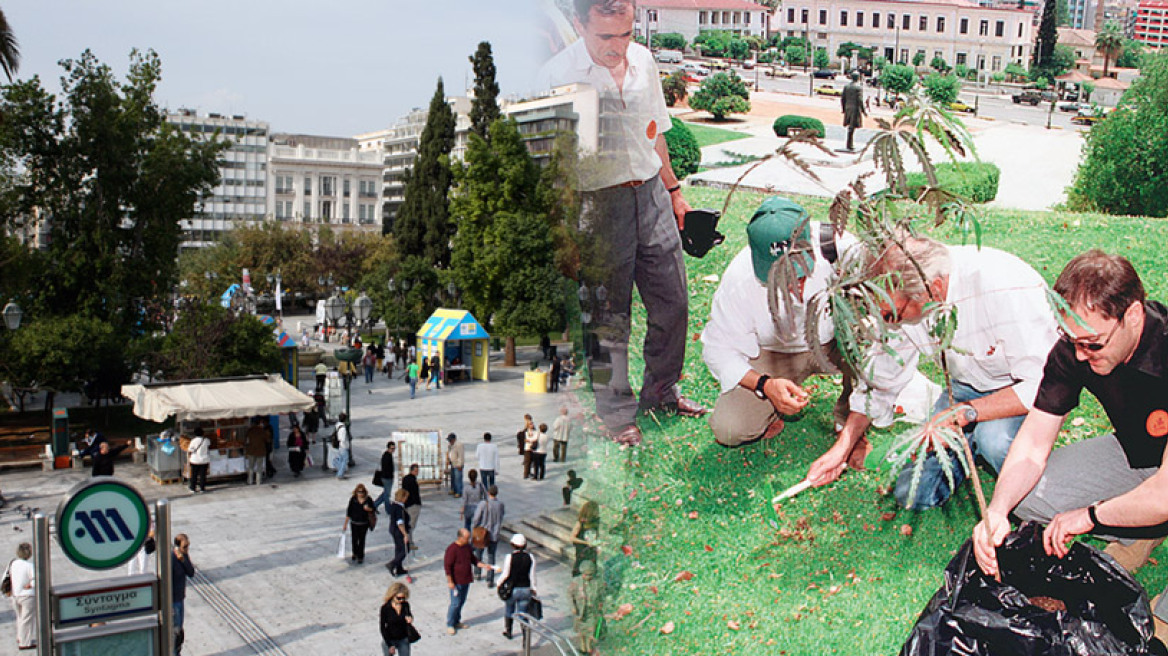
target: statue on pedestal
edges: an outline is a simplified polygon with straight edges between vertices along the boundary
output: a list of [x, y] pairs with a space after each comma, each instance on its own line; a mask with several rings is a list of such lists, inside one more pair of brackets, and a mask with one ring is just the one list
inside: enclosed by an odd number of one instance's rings
[[859, 82], [860, 78], [860, 71], [852, 71], [851, 76], [851, 82], [844, 87], [841, 100], [844, 117], [843, 124], [847, 131], [846, 151], [854, 151], [853, 137], [855, 129], [862, 127], [863, 123], [863, 116], [865, 115], [863, 87]]

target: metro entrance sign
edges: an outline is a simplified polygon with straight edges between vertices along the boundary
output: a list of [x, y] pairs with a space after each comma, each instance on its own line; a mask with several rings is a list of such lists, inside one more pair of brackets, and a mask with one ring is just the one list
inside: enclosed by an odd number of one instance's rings
[[143, 544], [148, 534], [150, 516], [146, 503], [138, 491], [128, 484], [109, 477], [98, 477], [74, 488], [58, 507], [56, 520], [58, 537], [62, 550], [71, 561], [87, 569], [102, 570], [116, 568], [131, 559]]

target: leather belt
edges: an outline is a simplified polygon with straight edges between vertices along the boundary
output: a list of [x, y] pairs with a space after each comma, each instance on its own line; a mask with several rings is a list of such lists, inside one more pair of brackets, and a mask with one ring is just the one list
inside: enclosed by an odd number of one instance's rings
[[615, 187], [622, 188], [636, 188], [646, 184], [650, 180], [631, 180], [613, 186]]

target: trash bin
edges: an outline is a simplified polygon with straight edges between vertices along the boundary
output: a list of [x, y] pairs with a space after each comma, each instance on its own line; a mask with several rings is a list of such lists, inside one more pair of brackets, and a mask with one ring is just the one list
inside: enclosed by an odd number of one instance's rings
[[547, 393], [547, 385], [548, 373], [540, 370], [533, 370], [524, 373], [524, 392], [542, 394]]
[[52, 416], [51, 437], [51, 446], [54, 457], [65, 456], [69, 456], [72, 450], [70, 445], [68, 412], [67, 408], [54, 408]]

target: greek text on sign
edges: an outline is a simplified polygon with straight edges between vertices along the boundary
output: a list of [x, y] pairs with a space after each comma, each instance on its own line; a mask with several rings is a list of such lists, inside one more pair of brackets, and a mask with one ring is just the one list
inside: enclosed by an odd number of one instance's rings
[[154, 610], [154, 591], [152, 581], [123, 586], [86, 591], [70, 595], [61, 595], [58, 599], [58, 620], [61, 625], [75, 623], [101, 621], [126, 615]]
[[109, 569], [119, 566], [133, 557], [146, 539], [149, 523], [149, 511], [140, 494], [131, 486], [114, 478], [100, 477], [77, 487], [60, 505], [57, 512], [58, 539], [66, 556], [76, 564], [89, 569]]
[[459, 325], [459, 332], [461, 336], [467, 336], [475, 334], [477, 326], [473, 324], [468, 324], [464, 323]]

